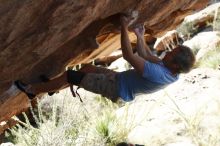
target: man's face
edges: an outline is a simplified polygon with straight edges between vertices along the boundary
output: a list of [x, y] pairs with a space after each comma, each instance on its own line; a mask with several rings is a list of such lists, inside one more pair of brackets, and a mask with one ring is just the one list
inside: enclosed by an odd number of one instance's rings
[[172, 73], [176, 73], [177, 69], [178, 71], [179, 66], [173, 62], [173, 58], [179, 53], [180, 49], [178, 48], [173, 49], [172, 51], [168, 52], [167, 53], [163, 59], [163, 63], [169, 68]]

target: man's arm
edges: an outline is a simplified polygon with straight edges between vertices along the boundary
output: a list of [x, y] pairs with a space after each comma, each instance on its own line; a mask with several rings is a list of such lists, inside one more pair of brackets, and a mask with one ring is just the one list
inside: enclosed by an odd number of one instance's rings
[[122, 50], [123, 58], [129, 62], [134, 68], [136, 71], [142, 75], [144, 71], [144, 66], [145, 60], [141, 57], [137, 55], [134, 54], [132, 48], [129, 38], [128, 33], [128, 28], [129, 18], [128, 18], [124, 16], [122, 16], [121, 19], [121, 46]]
[[151, 62], [156, 63], [160, 61], [161, 61], [161, 59], [153, 55], [150, 49], [146, 43], [144, 37], [145, 30], [143, 25], [139, 25], [138, 27], [134, 28], [134, 33], [136, 34], [137, 38], [137, 49], [138, 55]]

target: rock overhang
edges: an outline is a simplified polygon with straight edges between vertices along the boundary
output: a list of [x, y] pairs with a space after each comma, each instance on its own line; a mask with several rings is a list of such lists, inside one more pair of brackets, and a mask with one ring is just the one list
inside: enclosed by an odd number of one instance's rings
[[138, 11], [139, 16], [135, 24], [144, 22], [147, 33], [155, 37], [160, 36], [169, 30], [173, 29], [183, 20], [185, 16], [208, 5], [209, 0], [173, 0], [169, 1], [165, 0], [102, 0], [84, 0], [80, 1], [68, 0], [58, 1], [60, 0], [38, 1], [32, 1], [24, 0], [22, 1], [5, 1], [0, 4], [0, 55], [0, 65], [1, 69], [0, 76], [0, 98], [4, 99], [0, 105], [1, 113], [0, 121], [8, 119], [8, 117], [21, 112], [23, 109], [28, 107], [27, 100], [23, 101], [20, 97], [24, 94], [5, 94], [11, 87], [14, 80], [20, 79], [28, 83], [32, 83], [39, 82], [38, 76], [44, 74], [50, 77], [55, 77], [64, 71], [67, 65], [73, 66], [80, 63], [86, 63], [101, 56], [109, 54], [120, 47], [119, 36], [118, 28], [120, 27], [119, 22], [119, 17], [121, 13], [127, 13], [133, 10]]

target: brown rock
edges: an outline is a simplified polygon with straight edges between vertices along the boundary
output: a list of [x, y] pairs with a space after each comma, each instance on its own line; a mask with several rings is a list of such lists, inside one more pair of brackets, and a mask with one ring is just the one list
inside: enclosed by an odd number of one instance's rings
[[206, 6], [209, 0], [174, 0], [170, 1], [162, 0], [119, 0], [82, 0], [78, 1], [72, 0], [39, 0], [35, 1], [21, 0], [16, 1], [2, 1], [0, 5], [0, 66], [1, 70], [0, 75], [0, 98], [2, 102], [0, 105], [0, 121], [8, 119], [13, 115], [21, 112], [29, 106], [28, 101], [23, 94], [20, 94], [10, 89], [14, 80], [20, 79], [27, 83], [32, 83], [39, 82], [38, 76], [44, 74], [50, 77], [54, 77], [63, 72], [66, 66], [70, 65], [75, 65], [81, 63], [85, 63], [91, 59], [98, 58], [100, 54], [104, 51], [106, 56], [111, 53], [113, 48], [103, 47], [97, 53], [98, 44], [96, 41], [96, 37], [111, 33], [118, 33], [119, 23], [119, 13], [123, 13], [136, 9], [139, 13], [139, 17], [136, 23], [141, 23], [145, 22], [145, 27], [152, 36], [157, 36], [161, 35], [168, 30], [175, 28], [182, 20], [185, 16], [196, 10]]
[[157, 51], [161, 51], [173, 49], [174, 47], [175, 46], [179, 44], [180, 44], [181, 41], [181, 37], [179, 35], [177, 31], [169, 31], [169, 32], [165, 34], [165, 35], [160, 38], [158, 38], [156, 42], [154, 47]]

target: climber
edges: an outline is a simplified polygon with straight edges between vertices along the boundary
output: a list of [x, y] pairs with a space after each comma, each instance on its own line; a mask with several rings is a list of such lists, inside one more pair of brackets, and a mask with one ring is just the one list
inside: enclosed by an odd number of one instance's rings
[[78, 71], [70, 70], [66, 71], [59, 77], [44, 83], [35, 84], [31, 85], [26, 85], [19, 81], [14, 82], [18, 88], [24, 92], [32, 99], [36, 94], [60, 90], [60, 89], [64, 88], [67, 83], [79, 86], [89, 91], [100, 94], [114, 102], [115, 102], [120, 98], [125, 101], [132, 101], [136, 95], [154, 92], [165, 87], [170, 84], [174, 82], [178, 79], [180, 73], [185, 73], [189, 72], [195, 62], [195, 58], [192, 52], [188, 47], [181, 45], [178, 46], [171, 51], [167, 53], [163, 59], [154, 56], [149, 48], [145, 43], [144, 38], [145, 29], [144, 29], [143, 25], [134, 28], [133, 31], [137, 37], [137, 53], [139, 54], [134, 54], [131, 45], [128, 35], [128, 27], [132, 17], [121, 16], [120, 20], [121, 26], [121, 46], [123, 57], [126, 60], [135, 68], [122, 72], [116, 72], [108, 69], [97, 67], [90, 65], [85, 65], [82, 69]]

